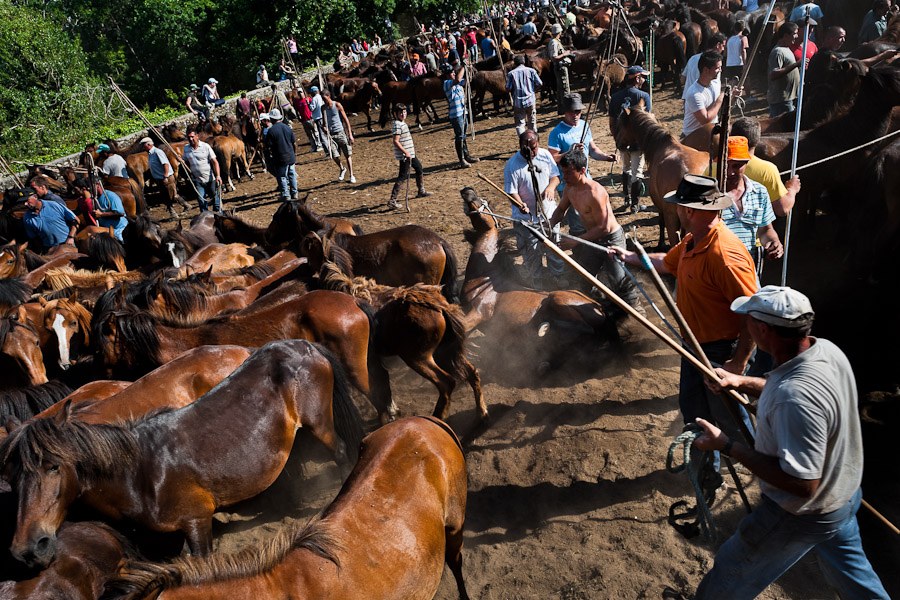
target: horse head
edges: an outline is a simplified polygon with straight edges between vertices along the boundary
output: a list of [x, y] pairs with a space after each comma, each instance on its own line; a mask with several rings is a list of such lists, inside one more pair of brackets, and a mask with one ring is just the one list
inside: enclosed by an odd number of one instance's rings
[[27, 322], [27, 318], [24, 312], [24, 307], [19, 306], [17, 310], [5, 317], [0, 319], [0, 353], [12, 361], [18, 366], [24, 385], [40, 385], [48, 382], [38, 334]]
[[479, 197], [474, 189], [468, 186], [459, 191], [463, 200], [463, 211], [470, 219], [474, 228], [478, 232], [483, 232], [491, 229], [495, 229], [499, 226], [495, 218], [482, 212], [482, 209], [492, 212], [487, 200]]
[[78, 302], [77, 290], [67, 299], [56, 299], [48, 302], [41, 299], [41, 322], [46, 331], [56, 337], [58, 346], [58, 366], [64, 370], [68, 370], [74, 361], [70, 358], [73, 347], [76, 343], [85, 347], [90, 343], [89, 333], [91, 325], [91, 316], [85, 307]]

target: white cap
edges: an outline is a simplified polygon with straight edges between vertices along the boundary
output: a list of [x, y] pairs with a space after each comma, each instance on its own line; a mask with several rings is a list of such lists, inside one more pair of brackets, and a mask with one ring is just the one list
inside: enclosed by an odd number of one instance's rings
[[211, 78], [208, 80], [208, 84], [217, 84], [218, 82], [215, 78]]
[[282, 115], [280, 111], [276, 108], [271, 110], [270, 111], [268, 115], [271, 120], [273, 120], [277, 121], [282, 119]]
[[266, 120], [270, 119], [270, 115], [267, 113], [263, 113], [259, 114], [259, 119], [262, 120]]
[[752, 296], [745, 296], [737, 298], [731, 303], [731, 310], [737, 313], [746, 314], [771, 325], [793, 328], [804, 326], [805, 322], [798, 322], [799, 317], [809, 314], [814, 314], [810, 301], [805, 295], [791, 288], [770, 285], [764, 287]]

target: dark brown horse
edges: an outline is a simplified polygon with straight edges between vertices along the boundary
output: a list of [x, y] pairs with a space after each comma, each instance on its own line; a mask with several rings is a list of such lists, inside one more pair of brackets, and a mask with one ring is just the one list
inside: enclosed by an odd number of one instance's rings
[[338, 463], [346, 467], [362, 436], [360, 420], [336, 359], [320, 346], [301, 340], [271, 342], [255, 353], [223, 383], [189, 406], [120, 425], [91, 425], [71, 418], [68, 408], [53, 418], [37, 419], [13, 428], [0, 447], [4, 478], [18, 491], [19, 507], [16, 532], [10, 549], [15, 557], [30, 565], [46, 565], [56, 556], [56, 534], [70, 504], [77, 500], [113, 519], [129, 519], [155, 532], [183, 532], [194, 556], [207, 554], [212, 550], [211, 517], [217, 508], [257, 495], [274, 482], [287, 461], [297, 429], [304, 428], [333, 452]]
[[408, 287], [392, 287], [379, 285], [370, 279], [349, 277], [334, 262], [326, 261], [322, 268], [326, 286], [364, 300], [375, 308], [375, 320], [376, 326], [369, 358], [369, 374], [374, 392], [372, 399], [382, 423], [396, 417], [397, 409], [392, 397], [388, 372], [380, 357], [398, 356], [413, 370], [437, 387], [439, 394], [433, 415], [446, 420], [453, 391], [458, 380], [467, 380], [473, 391], [478, 418], [482, 420], [488, 419], [488, 412], [484, 400], [478, 371], [466, 358], [466, 331], [462, 313], [458, 306], [450, 304], [441, 294], [438, 287], [419, 284]]
[[282, 597], [287, 589], [295, 598], [339, 598], [343, 600], [427, 600], [435, 597], [446, 562], [455, 579], [460, 600], [469, 600], [462, 572], [462, 550], [466, 503], [467, 475], [461, 444], [447, 424], [430, 417], [406, 418], [378, 429], [363, 440], [360, 459], [338, 495], [321, 517], [303, 528], [286, 531], [262, 549], [250, 549], [229, 557], [213, 556], [206, 560], [178, 559], [172, 564], [129, 563], [122, 578], [111, 585], [124, 599], [199, 600], [255, 600]]
[[[357, 276], [367, 277], [381, 284], [398, 287], [422, 283], [443, 286], [442, 292], [449, 301], [455, 302], [456, 292], [457, 258], [449, 243], [429, 229], [416, 225], [408, 225], [378, 232], [355, 236], [331, 232], [318, 232], [333, 243], [347, 252], [352, 260], [352, 272]], [[312, 233], [302, 215], [299, 203], [285, 202], [277, 210], [265, 235], [271, 244], [289, 243], [302, 240], [307, 234]]]
[[38, 599], [97, 600], [103, 594], [105, 583], [116, 574], [123, 560], [131, 554], [130, 545], [122, 536], [107, 525], [97, 522], [65, 523], [60, 528], [57, 539], [57, 556], [38, 576], [28, 580], [0, 582], [0, 596], [5, 600], [34, 600]]

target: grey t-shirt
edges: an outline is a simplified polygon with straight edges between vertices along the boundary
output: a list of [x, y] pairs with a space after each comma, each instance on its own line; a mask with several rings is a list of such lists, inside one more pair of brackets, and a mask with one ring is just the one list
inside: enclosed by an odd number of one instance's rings
[[[794, 69], [782, 77], [768, 82], [767, 100], [769, 104], [783, 103], [797, 98], [800, 84], [800, 69]], [[788, 47], [776, 46], [770, 54], [768, 62], [768, 72], [770, 73], [777, 69], [780, 69], [796, 61], [792, 52]]]
[[794, 514], [820, 514], [834, 511], [847, 504], [860, 485], [863, 467], [862, 440], [858, 415], [856, 383], [849, 361], [839, 348], [827, 340], [813, 338], [813, 344], [809, 349], [770, 372], [759, 402], [755, 449], [762, 454], [778, 457], [781, 468], [788, 474], [801, 479], [821, 479], [820, 484], [812, 497], [804, 499], [760, 480], [761, 490], [784, 509]]

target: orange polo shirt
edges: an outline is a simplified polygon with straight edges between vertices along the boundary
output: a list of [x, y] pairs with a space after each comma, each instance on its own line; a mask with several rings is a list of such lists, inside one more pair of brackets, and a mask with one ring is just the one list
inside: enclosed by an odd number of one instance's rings
[[730, 310], [731, 303], [736, 297], [753, 295], [759, 288], [752, 259], [742, 242], [721, 221], [703, 238], [688, 251], [693, 236], [689, 234], [665, 256], [664, 265], [678, 280], [676, 301], [687, 322], [700, 343], [737, 338], [740, 332], [740, 317]]

